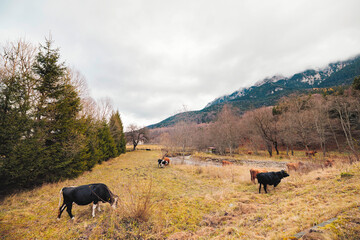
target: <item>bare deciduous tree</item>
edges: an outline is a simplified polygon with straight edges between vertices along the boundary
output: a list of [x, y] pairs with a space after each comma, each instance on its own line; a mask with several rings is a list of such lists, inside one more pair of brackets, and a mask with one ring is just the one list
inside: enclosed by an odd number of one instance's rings
[[183, 157], [184, 157], [185, 152], [188, 147], [192, 146], [193, 134], [193, 129], [195, 129], [194, 123], [190, 123], [182, 121], [176, 124], [169, 133], [170, 133], [170, 137], [171, 145], [174, 147], [178, 148], [180, 147]]
[[351, 95], [348, 91], [345, 95], [332, 96], [332, 104], [333, 108], [336, 112], [348, 146], [355, 157], [357, 161], [359, 161], [358, 148], [354, 137], [356, 128], [354, 127], [359, 127], [359, 122], [358, 118], [359, 118], [358, 106], [360, 103], [358, 98]]
[[250, 145], [249, 147], [256, 153], [254, 154], [258, 154], [258, 150], [259, 150], [263, 141], [261, 137], [258, 134], [253, 126], [253, 121], [251, 111], [244, 113], [239, 123], [239, 131], [238, 133], [242, 138], [245, 143]]
[[229, 151], [231, 155], [234, 149], [238, 147], [241, 139], [241, 137], [238, 132], [238, 127], [240, 118], [236, 116], [234, 109], [229, 106], [225, 105], [220, 113], [219, 113], [217, 121], [213, 123], [210, 127], [211, 134], [211, 138], [213, 142], [215, 147], [217, 148], [220, 153], [225, 153], [227, 148]]
[[99, 111], [98, 109], [99, 117], [99, 119], [109, 119], [111, 115], [112, 111], [113, 113], [112, 100], [109, 98], [101, 98], [98, 104]]
[[261, 137], [265, 144], [269, 153], [270, 157], [272, 156], [272, 146], [274, 146], [277, 153], [278, 154], [279, 154], [278, 147], [277, 149], [278, 140], [277, 117], [274, 116], [272, 111], [272, 107], [263, 107], [249, 112], [250, 117], [252, 125], [250, 126], [254, 128], [254, 130], [257, 135], [261, 136]]
[[318, 141], [323, 153], [324, 158], [326, 154], [326, 144], [328, 137], [330, 133], [329, 132], [330, 129], [328, 123], [329, 125], [328, 116], [328, 110], [327, 106], [326, 101], [321, 95], [317, 94], [313, 95], [310, 101], [311, 108], [309, 110], [311, 115], [312, 115], [315, 131], [316, 129], [317, 137]]
[[[3, 51], [0, 55], [0, 79], [1, 89], [12, 84], [16, 81], [17, 87], [20, 95], [19, 98], [20, 102], [18, 103], [18, 107], [24, 109], [24, 111], [32, 111], [28, 106], [35, 106], [37, 96], [35, 93], [35, 88], [36, 82], [33, 76], [32, 67], [35, 60], [36, 51], [37, 51], [36, 47], [30, 44], [21, 39], [16, 42], [12, 42], [7, 44], [3, 49]], [[22, 113], [26, 115], [26, 112]], [[6, 94], [3, 96], [6, 97]]]
[[309, 110], [311, 107], [309, 103], [311, 96], [302, 96], [294, 95], [287, 98], [284, 98], [281, 103], [282, 114], [284, 114], [282, 119], [286, 118], [286, 121], [291, 124], [289, 130], [293, 134], [295, 139], [302, 144], [304, 148], [308, 151], [310, 146], [314, 141], [315, 137], [315, 132], [314, 128], [313, 117]]
[[130, 124], [128, 128], [127, 127], [127, 132], [125, 133], [127, 142], [132, 143], [133, 145], [133, 150], [135, 150], [137, 146], [140, 142], [147, 142], [149, 138], [149, 132], [147, 128], [141, 128], [134, 124]]
[[291, 116], [292, 113], [286, 112], [284, 112], [280, 115], [279, 120], [279, 134], [283, 142], [286, 146], [286, 152], [288, 156], [289, 154], [289, 149], [291, 150], [291, 154], [294, 155], [294, 147], [297, 143], [297, 139], [293, 120]]

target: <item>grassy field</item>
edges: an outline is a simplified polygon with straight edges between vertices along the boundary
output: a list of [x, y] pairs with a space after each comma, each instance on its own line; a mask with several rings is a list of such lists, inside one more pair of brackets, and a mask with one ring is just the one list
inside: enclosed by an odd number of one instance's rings
[[[346, 231], [346, 216], [350, 216], [354, 219], [359, 219], [358, 213], [351, 210], [360, 205], [360, 164], [347, 165], [338, 163], [334, 168], [324, 170], [320, 169], [304, 174], [290, 173], [290, 177], [284, 179], [276, 189], [271, 186], [268, 194], [258, 193], [258, 185], [250, 183], [249, 167], [241, 166], [220, 167], [210, 166], [206, 167], [177, 165], [161, 168], [157, 168], [157, 160], [162, 154], [158, 148], [151, 151], [140, 151], [130, 152], [108, 161], [75, 179], [42, 186], [33, 190], [20, 193], [9, 196], [2, 201], [0, 207], [0, 238], [5, 239], [278, 239], [289, 238], [298, 232], [331, 218], [344, 215], [341, 219], [323, 230], [329, 236], [344, 236], [353, 229]], [[102, 204], [102, 212], [97, 212], [94, 219], [91, 215], [91, 206], [72, 206], [75, 220], [71, 220], [65, 211], [59, 221], [57, 215], [59, 200], [59, 192], [62, 187], [94, 183], [106, 183], [112, 191], [121, 198], [116, 210], [111, 209], [109, 204]]]

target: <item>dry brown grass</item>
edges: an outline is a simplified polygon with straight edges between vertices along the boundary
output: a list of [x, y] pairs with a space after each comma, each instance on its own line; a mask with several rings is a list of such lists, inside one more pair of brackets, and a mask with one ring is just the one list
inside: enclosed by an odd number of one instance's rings
[[[249, 167], [235, 165], [224, 167], [211, 166], [207, 167], [174, 165], [164, 168], [157, 168], [157, 159], [161, 151], [138, 151], [128, 153], [100, 165], [76, 179], [42, 186], [33, 190], [15, 194], [4, 199], [0, 206], [0, 236], [5, 239], [165, 239], [279, 239], [287, 237], [360, 205], [360, 164], [349, 165], [337, 160], [336, 168], [318, 169], [307, 174], [295, 173], [283, 180], [277, 188], [270, 187], [269, 194], [258, 194], [258, 186], [250, 182]], [[102, 204], [102, 212], [96, 214], [95, 218], [91, 218], [91, 206], [73, 206], [75, 221], [71, 220], [65, 212], [60, 221], [56, 220], [60, 189], [65, 186], [102, 182], [108, 185], [111, 190], [121, 198], [117, 210], [112, 210], [108, 204]], [[346, 233], [351, 232], [344, 227]]]
[[137, 180], [129, 182], [124, 186], [124, 190], [128, 193], [120, 198], [122, 210], [122, 215], [128, 218], [143, 222], [148, 220], [152, 213], [155, 203], [153, 200], [152, 181], [152, 177], [148, 182], [144, 181], [137, 181]]

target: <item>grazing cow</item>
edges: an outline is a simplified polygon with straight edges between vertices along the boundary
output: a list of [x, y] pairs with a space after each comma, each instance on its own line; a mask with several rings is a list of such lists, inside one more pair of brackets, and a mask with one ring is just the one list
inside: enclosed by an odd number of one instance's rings
[[288, 177], [289, 175], [286, 171], [282, 170], [278, 172], [273, 172], [261, 173], [257, 174], [256, 178], [258, 179], [258, 183], [260, 184], [259, 189], [259, 193], [261, 193], [261, 185], [263, 184], [265, 192], [266, 194], [267, 192], [267, 185], [274, 185], [275, 188], [279, 183], [280, 183], [282, 178]]
[[[100, 206], [99, 202], [104, 202], [102, 203], [108, 202], [115, 209], [117, 204], [118, 196], [112, 193], [106, 185], [101, 183], [97, 183], [93, 184], [84, 185], [76, 187], [64, 187], [60, 192], [59, 208], [58, 219], [60, 219], [62, 213], [66, 208], [69, 215], [71, 219], [74, 219], [74, 215], [71, 212], [72, 208], [72, 204], [75, 203], [78, 205], [87, 205], [93, 202], [92, 212], [92, 216], [95, 217], [95, 210], [97, 206], [100, 212]], [[61, 193], [63, 196], [63, 202], [60, 207], [61, 197]]]
[[335, 161], [333, 160], [329, 160], [329, 159], [325, 161], [324, 166], [327, 167], [333, 167]]
[[166, 161], [162, 159], [158, 159], [158, 167], [161, 168], [165, 166], [166, 166], [167, 162]]
[[318, 152], [316, 151], [309, 151], [305, 152], [306, 156], [312, 156], [310, 155], [314, 156], [316, 156], [314, 155]]
[[255, 184], [256, 175], [259, 173], [269, 172], [267, 170], [261, 169], [250, 169], [251, 180], [255, 185], [256, 183]]
[[163, 159], [158, 159], [158, 165], [159, 169], [161, 167], [168, 166], [170, 162], [170, 159], [166, 157], [161, 158]]
[[222, 166], [232, 165], [234, 163], [224, 160], [222, 162]]
[[247, 153], [248, 155], [252, 155], [252, 151], [248, 151]]
[[166, 162], [165, 165], [169, 165], [170, 163], [170, 159], [168, 157], [164, 157], [163, 160], [164, 161]]
[[300, 167], [304, 165], [304, 163], [300, 162], [296, 163], [288, 163], [286, 164], [288, 172], [292, 171], [292, 170], [296, 171], [300, 169]]

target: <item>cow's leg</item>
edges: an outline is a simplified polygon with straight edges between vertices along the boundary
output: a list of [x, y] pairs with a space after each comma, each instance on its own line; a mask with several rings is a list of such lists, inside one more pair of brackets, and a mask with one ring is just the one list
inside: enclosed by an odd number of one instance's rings
[[260, 182], [259, 189], [259, 193], [261, 193], [261, 184]]
[[98, 211], [101, 212], [100, 203], [100, 201], [97, 205], [98, 207]]
[[275, 182], [274, 187], [274, 188], [282, 181], [279, 180]]
[[95, 209], [97, 208], [97, 204], [93, 203], [92, 212], [92, 217], [95, 217]]
[[63, 211], [65, 210], [66, 206], [66, 205], [64, 202], [61, 207], [60, 205], [58, 216], [57, 220], [58, 219], [59, 220]]
[[266, 194], [267, 192], [267, 184], [264, 184], [264, 188]]
[[72, 203], [67, 203], [66, 205], [67, 211], [71, 219], [74, 219], [74, 214], [73, 216], [71, 212], [72, 208]]

